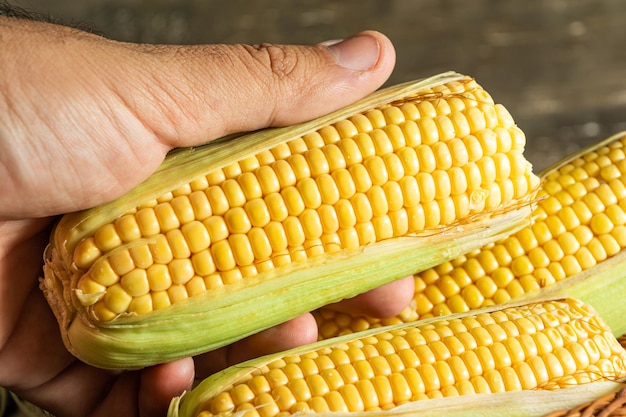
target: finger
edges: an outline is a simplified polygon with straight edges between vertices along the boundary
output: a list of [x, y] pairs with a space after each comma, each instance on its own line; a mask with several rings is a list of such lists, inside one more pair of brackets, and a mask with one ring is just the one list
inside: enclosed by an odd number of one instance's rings
[[[26, 390], [15, 389], [14, 391], [19, 397], [40, 407], [55, 415], [72, 417], [98, 415], [98, 410], [104, 410], [108, 407], [105, 403], [112, 404], [105, 399], [110, 396], [118, 378], [115, 374], [88, 366], [80, 362], [75, 361], [52, 379], [45, 383]], [[136, 390], [122, 390], [127, 393], [114, 401], [116, 409], [125, 408], [123, 409], [136, 408], [137, 398]], [[122, 382], [124, 384], [132, 383], [132, 375], [129, 375], [129, 379]], [[136, 414], [124, 413], [119, 414], [114, 413], [110, 415], [127, 415], [132, 416]]]
[[[59, 333], [59, 327], [42, 294], [37, 288], [33, 288], [23, 306], [22, 315], [14, 323], [9, 337], [0, 346], [0, 385], [10, 386], [19, 390], [28, 390], [46, 384], [74, 362], [75, 358], [65, 349]], [[6, 304], [11, 301], [8, 297], [1, 301]], [[0, 324], [10, 326], [12, 322], [2, 322]]]
[[148, 417], [165, 415], [171, 399], [192, 387], [194, 375], [194, 365], [191, 357], [137, 371], [127, 372], [113, 372], [97, 369], [76, 361], [53, 379], [46, 383], [29, 390], [15, 390], [24, 399], [30, 401], [57, 415], [76, 416], [137, 416]]
[[381, 318], [387, 318], [399, 314], [403, 309], [407, 307], [412, 300], [414, 295], [414, 279], [411, 275], [402, 279], [389, 283], [370, 291], [340, 302], [329, 305], [325, 307], [336, 311]]
[[[88, 415], [92, 417], [127, 416], [133, 417], [140, 416], [137, 399], [137, 394], [139, 390], [140, 380], [138, 373], [134, 372], [120, 374], [111, 386], [108, 392], [103, 390], [103, 398], [99, 401], [90, 403], [95, 407], [91, 413], [81, 415]], [[165, 414], [165, 410], [161, 410], [161, 415]]]
[[191, 389], [194, 378], [194, 363], [192, 358], [185, 358], [168, 363], [144, 369], [141, 373], [139, 396], [139, 401], [140, 415], [143, 417], [158, 416], [162, 416], [167, 409], [172, 398], [180, 395], [185, 391]]
[[196, 372], [198, 377], [205, 377], [229, 366], [260, 356], [285, 350], [317, 341], [317, 323], [311, 314], [305, 314], [296, 318], [246, 338], [224, 348], [196, 357]]
[[[10, 222], [0, 222], [0, 358], [2, 358], [5, 345], [10, 337], [14, 338], [19, 332], [14, 327], [23, 320], [31, 320], [30, 324], [43, 329], [50, 324], [39, 320], [37, 316], [41, 311], [34, 307], [33, 303], [42, 303], [44, 312], [47, 312], [50, 319], [54, 320], [48, 308], [38, 287], [38, 279], [41, 273], [40, 259], [44, 249], [48, 241], [50, 220], [41, 219]], [[2, 383], [3, 369], [0, 369], [0, 384]], [[26, 341], [27, 346], [33, 341]], [[18, 347], [17, 352], [21, 351], [22, 347]], [[32, 298], [40, 299], [35, 302]]]

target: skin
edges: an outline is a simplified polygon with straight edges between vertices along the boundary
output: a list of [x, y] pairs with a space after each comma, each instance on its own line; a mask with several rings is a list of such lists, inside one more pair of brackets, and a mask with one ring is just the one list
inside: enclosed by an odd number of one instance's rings
[[[57, 324], [39, 289], [43, 251], [56, 216], [109, 201], [138, 184], [156, 169], [170, 148], [203, 143], [229, 133], [291, 124], [307, 120], [349, 104], [375, 90], [390, 76], [396, 58], [390, 41], [380, 33], [364, 32], [339, 45], [331, 42], [313, 46], [239, 45], [162, 46], [121, 43], [62, 26], [0, 16], [0, 234], [0, 385], [58, 416], [163, 416], [171, 398], [190, 388], [194, 377], [201, 377], [245, 359], [314, 341], [318, 331], [310, 313], [215, 352], [131, 372], [112, 372], [90, 367], [73, 358], [62, 345]], [[396, 314], [407, 305], [413, 292], [412, 279], [404, 279], [333, 306], [339, 310], [384, 317]]]

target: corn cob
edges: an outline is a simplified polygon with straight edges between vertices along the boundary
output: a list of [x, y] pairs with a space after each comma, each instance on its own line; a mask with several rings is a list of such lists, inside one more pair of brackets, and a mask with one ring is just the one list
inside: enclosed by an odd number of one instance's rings
[[172, 153], [158, 172], [135, 190], [111, 203], [81, 213], [66, 215], [57, 226], [46, 254], [44, 290], [57, 317], [68, 349], [85, 361], [100, 367], [142, 366], [210, 350], [329, 303], [346, 298], [450, 259], [523, 227], [538, 180], [523, 155], [525, 137], [504, 107], [495, 102], [473, 79], [448, 72], [420, 82], [401, 85], [380, 92], [348, 108], [306, 124], [280, 129], [271, 129]]
[[254, 360], [241, 364], [208, 378], [183, 398], [181, 404], [175, 399], [169, 417], [203, 417], [237, 415], [249, 417], [334, 412], [345, 415], [363, 411], [365, 415], [392, 412], [399, 406], [409, 410], [412, 403], [437, 398], [519, 391], [552, 390], [600, 381], [616, 381], [626, 377], [626, 353], [605, 323], [590, 306], [574, 299], [560, 299], [506, 307], [493, 307], [480, 311], [381, 328], [320, 342], [280, 354]]
[[[578, 275], [593, 275], [595, 270], [607, 270], [609, 262], [621, 262], [626, 244], [626, 134], [621, 133], [573, 155], [539, 173], [542, 184], [532, 216], [532, 223], [514, 234], [470, 253], [415, 274], [415, 294], [413, 303], [398, 316], [383, 320], [366, 317], [356, 317], [323, 309], [315, 313], [322, 339], [371, 327], [466, 311], [525, 297]], [[617, 275], [621, 268], [611, 267]]]

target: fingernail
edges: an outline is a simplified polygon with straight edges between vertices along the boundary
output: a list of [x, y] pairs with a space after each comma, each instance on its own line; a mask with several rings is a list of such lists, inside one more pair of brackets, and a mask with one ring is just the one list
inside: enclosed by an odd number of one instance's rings
[[340, 41], [332, 41], [324, 43], [333, 54], [338, 64], [346, 68], [357, 71], [364, 71], [373, 67], [379, 59], [380, 47], [376, 39], [369, 35], [359, 35]]

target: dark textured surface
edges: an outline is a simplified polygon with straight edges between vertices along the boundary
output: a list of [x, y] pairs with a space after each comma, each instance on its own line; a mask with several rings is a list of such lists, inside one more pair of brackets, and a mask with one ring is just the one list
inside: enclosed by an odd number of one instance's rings
[[389, 84], [423, 77], [451, 69], [474, 76], [499, 102], [504, 103], [528, 137], [527, 155], [538, 170], [554, 162], [560, 157], [626, 128], [626, 54], [625, 39], [626, 3], [622, 0], [514, 0], [504, 1], [482, 0], [345, 0], [341, 1], [291, 0], [227, 1], [195, 0], [12, 0], [14, 4], [49, 14], [66, 22], [91, 23], [110, 38], [135, 42], [162, 43], [257, 43], [261, 42], [308, 43], [345, 37], [366, 28], [383, 31], [394, 41], [398, 56], [397, 66]]

